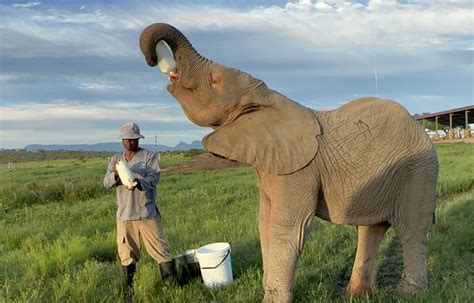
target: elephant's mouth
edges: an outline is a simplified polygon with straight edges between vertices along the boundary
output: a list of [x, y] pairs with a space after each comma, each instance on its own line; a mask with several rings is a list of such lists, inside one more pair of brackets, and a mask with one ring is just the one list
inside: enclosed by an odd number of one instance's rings
[[187, 88], [182, 85], [182, 83], [176, 82], [171, 81], [167, 86], [167, 88], [168, 92], [174, 96], [176, 92], [177, 94], [178, 92], [179, 91], [184, 91], [189, 92], [193, 90]]
[[167, 85], [167, 89], [169, 93], [173, 94], [174, 92], [175, 87], [174, 83], [170, 83]]
[[170, 72], [168, 75], [169, 83], [167, 86], [167, 90], [172, 94], [178, 89], [180, 89], [184, 90], [188, 92], [192, 92], [196, 89], [196, 85], [186, 85], [184, 81], [182, 81], [181, 75], [178, 73], [174, 72]]
[[169, 72], [168, 75], [168, 80], [170, 81], [167, 86], [167, 89], [172, 95], [175, 89], [175, 83], [179, 82], [180, 80], [180, 75], [174, 72]]

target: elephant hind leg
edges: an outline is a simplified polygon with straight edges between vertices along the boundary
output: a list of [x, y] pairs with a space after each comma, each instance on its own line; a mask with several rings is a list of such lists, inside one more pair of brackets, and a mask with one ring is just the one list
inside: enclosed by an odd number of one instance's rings
[[417, 220], [417, 227], [414, 227], [401, 233], [402, 232], [396, 230], [401, 242], [403, 253], [404, 268], [400, 282], [396, 290], [397, 293], [402, 294], [408, 294], [420, 292], [427, 287], [427, 274], [426, 261], [427, 239], [428, 226], [431, 224], [432, 217], [425, 217], [427, 218]]
[[391, 226], [387, 223], [380, 223], [380, 224], [368, 226], [358, 226], [358, 239], [356, 255], [349, 284], [346, 289], [344, 295], [345, 297], [354, 296], [372, 293], [374, 291], [377, 271], [378, 249], [386, 231]]
[[427, 240], [428, 232], [433, 223], [436, 204], [436, 189], [437, 173], [432, 166], [431, 169], [417, 170], [411, 177], [409, 176], [405, 179], [407, 183], [400, 195], [400, 207], [393, 221], [393, 226], [402, 246], [404, 266], [402, 277], [396, 292], [402, 294], [419, 292], [426, 288], [428, 284], [426, 262]]

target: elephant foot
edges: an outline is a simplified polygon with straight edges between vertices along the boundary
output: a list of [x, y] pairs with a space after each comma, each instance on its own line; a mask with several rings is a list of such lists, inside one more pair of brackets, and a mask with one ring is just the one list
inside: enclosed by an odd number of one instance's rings
[[402, 279], [399, 284], [397, 288], [395, 290], [395, 294], [400, 295], [415, 294], [419, 294], [423, 292], [424, 291], [426, 287], [424, 286], [416, 285], [418, 284], [405, 280], [407, 279]]
[[288, 303], [292, 302], [292, 293], [290, 292], [281, 292], [274, 290], [267, 290], [266, 289], [264, 298], [262, 302], [265, 303]]
[[360, 296], [370, 295], [374, 293], [376, 288], [372, 285], [366, 282], [360, 281], [353, 281], [351, 280], [344, 291], [343, 298], [355, 297]]

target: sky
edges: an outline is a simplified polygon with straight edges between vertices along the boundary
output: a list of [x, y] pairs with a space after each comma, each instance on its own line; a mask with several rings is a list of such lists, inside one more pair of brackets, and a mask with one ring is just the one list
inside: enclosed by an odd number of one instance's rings
[[129, 121], [137, 122], [146, 138], [141, 143], [154, 144], [156, 135], [159, 144], [173, 146], [181, 141], [189, 143], [200, 139], [213, 129], [195, 126], [186, 118], [179, 105], [166, 90], [167, 76], [146, 64], [138, 45], [138, 40], [143, 28], [159, 21], [171, 24], [183, 32], [199, 53], [215, 62], [242, 70], [262, 80], [272, 89], [308, 107], [319, 110], [332, 110], [358, 97], [371, 96], [394, 100], [405, 106], [410, 113], [431, 113], [474, 104], [473, 97], [474, 9], [472, 0], [408, 0], [322, 1], [318, 0], [286, 1], [243, 0], [216, 1], [171, 0], [149, 1], [128, 0], [40, 1], [2, 0], [0, 4], [0, 148], [22, 148], [28, 144], [91, 144], [103, 142], [117, 142], [120, 126]]

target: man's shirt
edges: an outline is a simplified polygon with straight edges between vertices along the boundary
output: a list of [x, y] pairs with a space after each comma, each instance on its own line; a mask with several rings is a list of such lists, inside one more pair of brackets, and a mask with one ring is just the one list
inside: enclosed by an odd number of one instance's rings
[[[156, 199], [156, 188], [160, 175], [160, 167], [155, 153], [144, 149], [140, 148], [130, 161], [125, 160], [125, 152], [119, 153], [114, 155], [109, 163], [106, 174], [103, 181], [103, 185], [107, 188], [117, 187], [116, 191], [117, 195], [117, 219], [122, 221], [146, 219], [155, 217], [157, 214], [157, 208], [155, 203]], [[112, 165], [114, 161], [123, 160], [130, 170], [135, 178], [138, 178], [140, 185], [132, 191], [128, 190], [121, 182], [119, 177], [115, 177]]]

